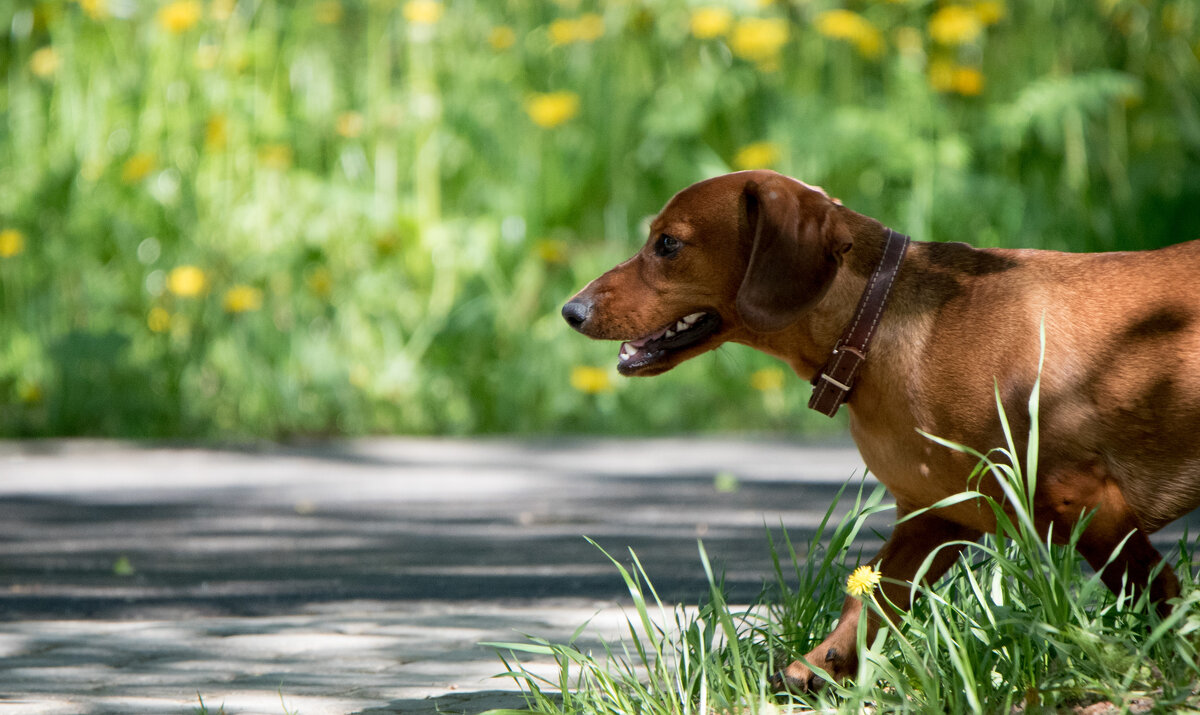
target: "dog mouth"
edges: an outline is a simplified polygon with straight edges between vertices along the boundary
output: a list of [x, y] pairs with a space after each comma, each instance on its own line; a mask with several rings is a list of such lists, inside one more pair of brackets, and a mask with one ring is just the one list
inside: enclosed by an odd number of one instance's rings
[[696, 345], [716, 332], [721, 324], [720, 316], [713, 312], [699, 311], [684, 316], [655, 332], [644, 337], [622, 343], [617, 370], [624, 375], [630, 375], [663, 362], [667, 357], [686, 348]]

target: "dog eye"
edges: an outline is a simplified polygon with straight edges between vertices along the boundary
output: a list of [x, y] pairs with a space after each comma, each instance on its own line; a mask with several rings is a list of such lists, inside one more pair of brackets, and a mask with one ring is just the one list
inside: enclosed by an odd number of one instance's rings
[[683, 242], [676, 238], [668, 234], [661, 234], [655, 245], [655, 252], [658, 257], [670, 257], [676, 254], [683, 246]]

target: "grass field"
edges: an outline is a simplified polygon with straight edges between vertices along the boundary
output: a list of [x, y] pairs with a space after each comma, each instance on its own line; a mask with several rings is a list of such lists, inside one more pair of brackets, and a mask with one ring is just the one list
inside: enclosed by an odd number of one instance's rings
[[0, 434], [241, 438], [374, 433], [668, 432], [701, 430], [806, 431], [837, 429], [805, 411], [806, 389], [768, 358], [731, 346], [653, 381], [621, 381], [614, 376], [615, 348], [569, 334], [556, 313], [564, 298], [641, 243], [645, 219], [684, 184], [730, 169], [767, 166], [823, 185], [850, 205], [920, 239], [1079, 250], [1149, 248], [1200, 235], [1200, 10], [1192, 0], [736, 1], [629, 0], [265, 1], [14, 0], [0, 8]]

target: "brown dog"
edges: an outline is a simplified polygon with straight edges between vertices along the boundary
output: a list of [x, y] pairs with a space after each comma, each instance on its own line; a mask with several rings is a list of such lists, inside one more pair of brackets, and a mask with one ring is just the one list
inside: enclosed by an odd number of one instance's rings
[[[846, 208], [819, 189], [772, 172], [749, 170], [700, 182], [678, 193], [651, 223], [650, 238], [640, 252], [590, 283], [562, 309], [570, 325], [591, 338], [622, 340], [618, 369], [623, 375], [656, 375], [727, 341], [745, 344], [785, 360], [801, 378], [812, 379], [837, 361], [839, 336], [852, 324], [878, 323], [861, 370], [818, 379], [819, 386], [849, 387], [850, 430], [868, 467], [894, 496], [901, 516], [965, 490], [976, 460], [927, 440], [921, 431], [984, 451], [1004, 443], [993, 396], [997, 384], [1015, 435], [1028, 434], [1029, 420], [1025, 404], [1037, 377], [1041, 323], [1045, 324], [1045, 362], [1041, 386], [1039, 479], [1034, 503], [1039, 527], [1066, 536], [1082, 513], [1096, 510], [1078, 546], [1090, 565], [1100, 569], [1127, 534], [1132, 535], [1102, 577], [1111, 589], [1120, 589], [1124, 575], [1168, 611], [1167, 599], [1178, 595], [1178, 579], [1166, 564], [1151, 583], [1150, 574], [1162, 559], [1146, 536], [1200, 505], [1200, 292], [1200, 241], [1139, 253], [1069, 254], [1049, 251], [976, 249], [961, 243], [912, 243], [905, 255], [892, 230]], [[884, 573], [884, 593], [894, 604], [908, 605], [909, 589], [891, 582], [911, 581], [928, 553], [951, 540], [972, 540], [995, 526], [991, 511], [970, 500], [899, 523], [873, 562]], [[812, 662], [839, 679], [854, 673], [860, 601], [847, 597], [839, 624], [821, 644], [781, 673], [782, 686], [813, 688]], [[926, 577], [931, 583], [954, 563], [961, 548], [942, 548]], [[860, 296], [886, 282], [890, 290], [861, 321]], [[902, 255], [893, 283], [878, 267]], [[984, 482], [978, 488], [1002, 501], [998, 485]]]

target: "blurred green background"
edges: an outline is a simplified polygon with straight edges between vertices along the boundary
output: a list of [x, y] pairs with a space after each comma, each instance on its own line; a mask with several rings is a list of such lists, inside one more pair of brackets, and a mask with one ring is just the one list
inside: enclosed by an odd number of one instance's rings
[[839, 428], [805, 409], [808, 387], [772, 359], [732, 345], [652, 380], [622, 380], [615, 374], [616, 345], [589, 341], [567, 330], [557, 311], [568, 295], [641, 244], [647, 218], [685, 184], [736, 168], [769, 167], [822, 185], [849, 205], [919, 239], [1075, 250], [1143, 249], [1200, 237], [1200, 5], [1192, 0], [783, 1], [581, 0], [324, 0], [8, 1], [0, 15], [0, 435], [92, 435], [234, 439], [385, 433], [649, 433], [734, 430], [799, 434]]

